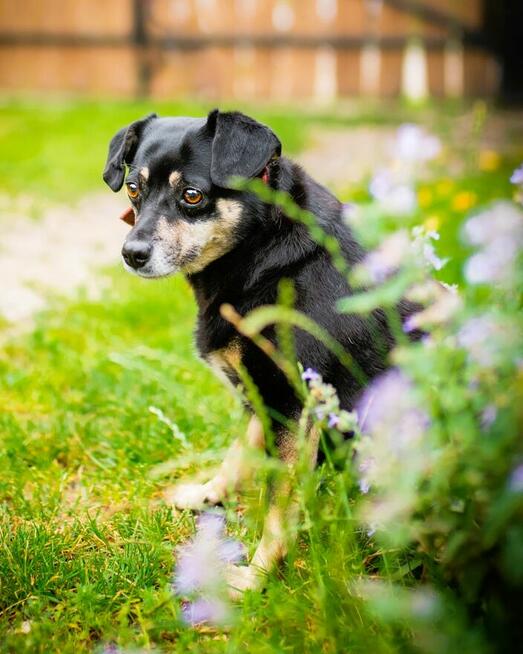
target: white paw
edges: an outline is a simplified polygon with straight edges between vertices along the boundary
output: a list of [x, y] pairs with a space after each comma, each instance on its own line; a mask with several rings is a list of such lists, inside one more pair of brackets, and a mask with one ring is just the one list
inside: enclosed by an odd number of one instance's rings
[[230, 598], [235, 601], [240, 600], [244, 592], [248, 590], [261, 590], [265, 583], [266, 576], [264, 572], [252, 565], [246, 566], [242, 566], [228, 565], [226, 571], [225, 576], [228, 587], [228, 593]]
[[177, 485], [169, 489], [164, 492], [164, 497], [166, 501], [172, 504], [179, 509], [200, 510], [206, 506], [218, 504], [222, 500], [213, 488], [210, 482], [203, 484], [189, 483]]

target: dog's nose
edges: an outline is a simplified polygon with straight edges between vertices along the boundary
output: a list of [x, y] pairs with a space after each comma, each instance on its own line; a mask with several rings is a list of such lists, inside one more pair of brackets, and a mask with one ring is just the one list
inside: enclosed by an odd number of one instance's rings
[[150, 257], [152, 249], [152, 247], [148, 242], [140, 240], [132, 240], [125, 243], [122, 249], [122, 255], [125, 262], [132, 268], [137, 269], [143, 267]]

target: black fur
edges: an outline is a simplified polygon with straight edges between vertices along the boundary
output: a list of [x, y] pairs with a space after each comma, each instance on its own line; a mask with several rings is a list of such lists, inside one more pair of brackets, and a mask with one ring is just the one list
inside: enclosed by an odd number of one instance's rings
[[[295, 162], [278, 157], [281, 147], [279, 140], [268, 128], [241, 114], [215, 112], [206, 119], [161, 119], [150, 116], [119, 132], [112, 142], [104, 178], [113, 189], [121, 187], [120, 168], [126, 161], [131, 167], [129, 179], [136, 180], [141, 167], [146, 165], [151, 173], [134, 208], [140, 218], [133, 230], [134, 238], [151, 239], [160, 214], [172, 223], [211, 220], [218, 198], [234, 198], [242, 205], [241, 221], [232, 238], [230, 251], [210, 263], [201, 271], [187, 275], [198, 303], [197, 346], [202, 358], [225, 347], [238, 336], [233, 326], [219, 315], [221, 305], [228, 302], [242, 316], [257, 306], [276, 303], [278, 281], [286, 277], [293, 281], [296, 292], [296, 307], [326, 329], [352, 356], [369, 380], [385, 369], [393, 340], [383, 312], [377, 311], [367, 318], [354, 315], [340, 315], [336, 309], [336, 301], [352, 293], [347, 281], [336, 271], [327, 253], [311, 239], [305, 227], [289, 219], [279, 210], [262, 202], [253, 194], [228, 189], [230, 175], [249, 177], [261, 176], [265, 170], [270, 187], [288, 192], [299, 205], [313, 213], [324, 230], [338, 239], [347, 262], [351, 266], [362, 260], [364, 252], [343, 220], [341, 203], [325, 188], [312, 179]], [[293, 418], [300, 410], [299, 402], [282, 373], [250, 340], [242, 337], [242, 361], [273, 414]], [[343, 409], [352, 409], [362, 386], [321, 343], [305, 332], [296, 330], [296, 354], [304, 368], [311, 367], [337, 388]], [[196, 210], [184, 207], [166, 182], [172, 169], [182, 170], [184, 179], [203, 190], [205, 203]], [[398, 308], [402, 319], [414, 310], [414, 305], [402, 301]], [[276, 344], [275, 329], [268, 329], [264, 335]], [[232, 380], [237, 381], [231, 369]]]

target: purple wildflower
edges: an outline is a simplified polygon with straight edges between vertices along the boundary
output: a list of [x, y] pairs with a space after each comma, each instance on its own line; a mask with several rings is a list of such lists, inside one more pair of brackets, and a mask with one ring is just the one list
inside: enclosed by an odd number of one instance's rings
[[428, 417], [416, 405], [412, 396], [412, 385], [405, 375], [397, 369], [391, 369], [374, 380], [364, 393], [357, 407], [361, 430], [371, 436], [385, 436], [393, 450], [400, 451], [411, 443], [420, 439], [428, 425]]
[[465, 265], [464, 273], [468, 282], [472, 284], [484, 284], [500, 282], [509, 279], [513, 268], [513, 263], [518, 251], [517, 245], [514, 241], [506, 240], [496, 239], [491, 245], [469, 258]]
[[375, 250], [369, 253], [360, 264], [366, 275], [372, 283], [380, 284], [399, 269], [403, 261], [411, 250], [411, 244], [407, 233], [403, 230], [394, 233], [390, 236]]
[[514, 263], [519, 252], [523, 245], [523, 213], [510, 203], [506, 202], [499, 202], [486, 212], [472, 217], [466, 223], [464, 227], [464, 237], [467, 242], [481, 249], [467, 261], [465, 268], [465, 275], [468, 281], [473, 284], [498, 282], [510, 280], [514, 269]]
[[386, 169], [382, 169], [374, 174], [369, 184], [369, 192], [374, 199], [379, 201], [384, 200], [393, 188], [393, 183], [391, 173]]
[[502, 339], [506, 337], [501, 326], [492, 316], [486, 315], [480, 315], [469, 319], [462, 327], [457, 336], [458, 345], [466, 350], [471, 361], [485, 367], [489, 367], [495, 365], [499, 358]]
[[316, 371], [309, 367], [303, 372], [301, 376], [303, 380], [308, 382], [313, 381], [317, 381], [321, 378], [319, 374]]
[[330, 412], [328, 422], [328, 427], [331, 428], [337, 428], [340, 422], [340, 418], [335, 414]]
[[520, 165], [513, 173], [510, 179], [510, 182], [515, 185], [523, 185], [523, 164]]
[[523, 463], [517, 466], [512, 472], [509, 482], [509, 487], [511, 491], [519, 493], [523, 491]]
[[184, 594], [196, 591], [213, 589], [219, 586], [222, 581], [222, 574], [224, 566], [231, 563], [238, 563], [244, 556], [244, 549], [241, 543], [224, 537], [225, 522], [222, 516], [215, 513], [204, 513], [199, 517], [196, 534], [191, 542], [178, 548], [178, 557], [173, 584], [174, 590], [179, 594]]
[[394, 179], [390, 171], [386, 169], [381, 169], [372, 178], [369, 184], [369, 191], [372, 197], [381, 204], [384, 210], [389, 214], [398, 216], [407, 215], [415, 211], [417, 204], [416, 193], [412, 187], [404, 183]]
[[215, 598], [208, 599], [203, 597], [191, 602], [185, 602], [182, 608], [182, 615], [185, 622], [192, 625], [196, 625], [204, 623], [221, 624], [227, 621], [230, 613], [228, 605], [222, 600]]
[[360, 490], [363, 494], [367, 494], [371, 488], [370, 477], [372, 472], [375, 467], [375, 458], [369, 457], [360, 462], [358, 466], [358, 470], [360, 474], [360, 478], [358, 483]]
[[403, 324], [403, 331], [408, 334], [417, 329], [417, 327], [415, 315], [411, 315], [406, 318], [406, 319]]
[[344, 221], [346, 222], [350, 222], [353, 218], [356, 211], [356, 205], [353, 203], [343, 203], [342, 208], [342, 216]]
[[488, 404], [484, 409], [481, 415], [481, 426], [483, 430], [489, 429], [495, 421], [497, 416], [497, 407], [493, 404]]

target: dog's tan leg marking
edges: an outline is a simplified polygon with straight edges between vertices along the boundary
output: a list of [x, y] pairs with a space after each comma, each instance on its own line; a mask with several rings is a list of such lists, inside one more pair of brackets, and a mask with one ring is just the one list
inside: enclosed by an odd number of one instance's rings
[[244, 437], [236, 439], [229, 449], [217, 473], [211, 480], [204, 484], [195, 484], [191, 483], [181, 484], [165, 492], [165, 499], [180, 509], [190, 509], [197, 510], [207, 505], [217, 504], [227, 497], [227, 495], [237, 490], [250, 475], [252, 468], [252, 461], [254, 453], [264, 448], [265, 443], [262, 424], [257, 417], [253, 416], [250, 420]]
[[[264, 524], [261, 540], [248, 566], [229, 566], [227, 572], [227, 582], [229, 586], [229, 594], [232, 599], [240, 599], [242, 594], [246, 590], [258, 590], [263, 587], [267, 575], [286, 555], [290, 544], [295, 536], [296, 526], [299, 514], [299, 508], [297, 499], [291, 480], [294, 468], [298, 462], [298, 452], [294, 438], [290, 436], [280, 444], [280, 456], [282, 460], [288, 467], [288, 476], [279, 482], [273, 490], [268, 512]], [[306, 444], [307, 450], [305, 454], [311, 469], [315, 464], [317, 455], [319, 439], [319, 431], [312, 427]]]

